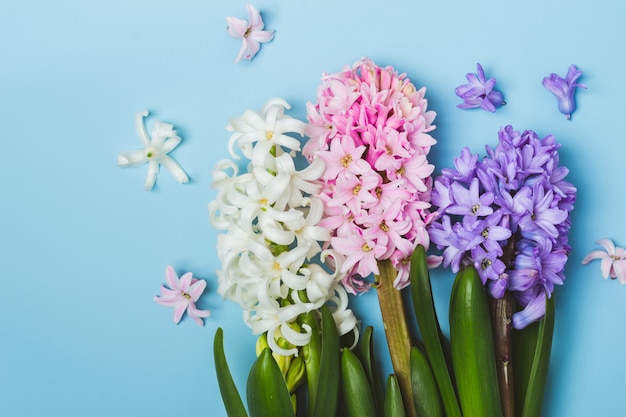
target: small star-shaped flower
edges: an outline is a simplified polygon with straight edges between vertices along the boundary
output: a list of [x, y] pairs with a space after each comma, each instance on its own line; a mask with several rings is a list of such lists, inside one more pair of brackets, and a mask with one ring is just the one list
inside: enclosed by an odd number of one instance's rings
[[626, 284], [626, 249], [620, 247], [616, 247], [610, 239], [601, 239], [596, 241], [596, 243], [602, 246], [604, 250], [596, 250], [592, 251], [582, 260], [582, 264], [587, 264], [595, 259], [600, 259], [601, 261], [600, 267], [603, 278], [618, 279], [621, 284]]
[[190, 180], [182, 167], [171, 157], [168, 154], [181, 142], [181, 138], [177, 135], [171, 124], [163, 123], [156, 121], [154, 124], [151, 135], [149, 136], [144, 123], [144, 119], [148, 114], [147, 110], [136, 115], [136, 129], [140, 139], [145, 148], [140, 150], [136, 150], [121, 152], [118, 156], [118, 166], [123, 167], [129, 167], [141, 165], [148, 163], [148, 172], [144, 189], [151, 190], [154, 186], [160, 165], [164, 166], [180, 183], [186, 183]]
[[456, 95], [463, 99], [463, 103], [456, 106], [462, 109], [481, 108], [490, 112], [495, 112], [497, 108], [505, 104], [502, 93], [494, 89], [495, 88], [496, 78], [491, 78], [487, 79], [482, 67], [478, 62], [477, 67], [477, 74], [469, 73], [465, 76], [470, 83], [458, 86], [455, 90]]
[[236, 63], [243, 58], [251, 61], [260, 49], [260, 43], [268, 42], [273, 39], [274, 30], [263, 30], [264, 24], [259, 11], [250, 4], [247, 5], [248, 14], [248, 21], [240, 19], [230, 16], [226, 18], [228, 26], [227, 30], [234, 38], [242, 40], [242, 45], [238, 55], [235, 60]]
[[208, 317], [211, 313], [207, 310], [200, 310], [196, 308], [195, 303], [199, 298], [206, 287], [206, 281], [198, 279], [192, 277], [192, 273], [188, 272], [179, 278], [171, 265], [166, 267], [166, 280], [169, 287], [161, 286], [161, 296], [155, 296], [154, 301], [167, 307], [174, 307], [173, 321], [178, 324], [185, 312], [201, 326], [204, 324], [202, 318]]

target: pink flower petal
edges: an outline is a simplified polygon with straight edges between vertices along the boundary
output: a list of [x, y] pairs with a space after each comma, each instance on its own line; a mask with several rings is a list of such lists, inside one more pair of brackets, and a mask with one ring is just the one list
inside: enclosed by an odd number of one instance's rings
[[226, 20], [228, 25], [227, 30], [234, 38], [238, 39], [242, 39], [245, 33], [248, 29], [248, 23], [244, 20], [238, 19], [234, 17], [227, 17]]
[[249, 36], [252, 39], [259, 42], [268, 42], [273, 39], [274, 31], [252, 31]]
[[210, 316], [210, 311], [206, 310], [201, 310], [197, 309], [194, 303], [189, 303], [188, 310], [187, 310], [189, 317], [193, 318], [196, 322], [199, 325], [203, 327], [204, 323], [202, 319]]
[[189, 304], [189, 300], [183, 300], [176, 305], [174, 309], [174, 313], [173, 318], [174, 323], [178, 324], [182, 318], [183, 315]]
[[582, 261], [580, 262], [583, 264], [588, 264], [591, 260], [607, 258], [607, 253], [603, 251], [599, 250], [594, 250], [584, 257]]
[[614, 277], [614, 272], [612, 267], [613, 263], [613, 259], [607, 256], [601, 260], [601, 271], [603, 278], [607, 279], [609, 276]]
[[609, 239], [601, 239], [596, 241], [596, 243], [604, 247], [609, 255], [611, 255], [615, 254], [615, 247], [613, 242]]
[[161, 295], [159, 298], [163, 300], [170, 300], [179, 299], [181, 296], [181, 291], [179, 290], [172, 290], [167, 288], [163, 286], [161, 286]]
[[180, 278], [180, 282], [179, 289], [185, 293], [189, 293], [189, 289], [191, 285], [192, 279], [193, 277], [191, 272], [187, 272]]
[[171, 289], [180, 289], [179, 285], [179, 281], [178, 277], [176, 273], [171, 265], [166, 266], [166, 281]]
[[234, 62], [239, 62], [241, 59], [246, 58], [250, 55], [249, 50], [249, 43], [248, 38], [243, 38], [241, 47], [239, 52]]
[[613, 265], [616, 277], [620, 283], [620, 284], [625, 285], [626, 285], [626, 260], [622, 258], [622, 260], [615, 261]]
[[205, 289], [207, 284], [205, 280], [198, 280], [192, 284], [189, 289], [188, 294], [190, 295], [194, 302], [197, 301]]
[[180, 301], [180, 299], [164, 299], [161, 297], [156, 297], [156, 296], [152, 299], [159, 304], [168, 307], [173, 307], [177, 306]]
[[263, 29], [264, 25], [263, 21], [258, 10], [252, 5], [248, 3], [247, 7], [249, 23], [252, 30], [257, 31]]
[[244, 58], [248, 60], [252, 60], [256, 54], [257, 54], [260, 49], [260, 44], [250, 36], [246, 37], [248, 38], [244, 38], [245, 41], [247, 46], [246, 52]]

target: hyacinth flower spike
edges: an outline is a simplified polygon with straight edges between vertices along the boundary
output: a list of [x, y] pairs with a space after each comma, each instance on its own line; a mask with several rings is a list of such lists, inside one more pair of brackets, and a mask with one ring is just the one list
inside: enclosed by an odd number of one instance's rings
[[[373, 274], [394, 370], [405, 404], [413, 404], [409, 367], [411, 340], [400, 290], [409, 285], [410, 256], [417, 244], [428, 247], [429, 241], [426, 225], [433, 219], [429, 209], [434, 166], [428, 162], [427, 155], [436, 141], [431, 135], [435, 113], [428, 111], [424, 88], [418, 89], [408, 78], [391, 67], [380, 67], [368, 58], [364, 58], [340, 72], [323, 76], [316, 102], [307, 106], [309, 140], [303, 148], [303, 154], [311, 161], [323, 161], [326, 167], [317, 196], [325, 205], [326, 222], [336, 228], [329, 242], [332, 248], [346, 257], [341, 270], [345, 275], [342, 282], [347, 291], [355, 294], [369, 289], [371, 284], [366, 278]], [[407, 407], [407, 416], [415, 417], [413, 407]]]
[[463, 103], [456, 106], [462, 109], [481, 108], [490, 112], [495, 112], [497, 108], [505, 104], [502, 92], [494, 90], [496, 79], [492, 78], [486, 79], [485, 73], [480, 63], [477, 63], [477, 74], [469, 73], [465, 75], [469, 84], [460, 85], [455, 90], [456, 95], [463, 99]]
[[260, 49], [260, 43], [268, 42], [273, 39], [274, 30], [264, 30], [264, 23], [258, 10], [249, 3], [247, 7], [248, 13], [248, 21], [247, 21], [230, 16], [226, 18], [228, 26], [227, 30], [234, 38], [242, 40], [241, 48], [235, 60], [236, 63], [242, 59], [252, 60]]
[[[511, 337], [513, 329], [522, 330], [532, 323], [548, 316], [539, 326], [545, 330], [546, 339], [542, 339], [540, 351], [549, 352], [552, 331], [550, 321], [553, 302], [549, 301], [556, 285], [562, 285], [565, 279], [564, 270], [570, 248], [567, 242], [570, 225], [570, 213], [576, 198], [576, 188], [564, 179], [568, 168], [558, 166], [559, 159], [557, 151], [560, 146], [552, 135], [541, 138], [531, 130], [520, 132], [507, 125], [498, 132], [499, 143], [495, 148], [487, 147], [487, 157], [477, 160], [465, 149], [455, 163], [457, 170], [447, 169], [435, 180], [432, 201], [439, 204], [439, 216], [431, 226], [430, 238], [443, 252], [445, 264], [458, 271], [464, 271], [460, 266], [472, 263], [491, 297], [491, 319], [496, 357], [509, 359], [512, 348]], [[513, 372], [508, 360], [498, 360], [497, 368], [503, 417], [512, 417], [516, 415], [535, 416], [540, 414], [534, 412], [517, 414], [513, 393]], [[524, 406], [540, 409], [541, 397], [532, 402], [526, 401]], [[544, 376], [536, 375], [537, 388], [545, 382]], [[529, 340], [534, 352], [539, 339]], [[469, 413], [473, 415], [496, 415], [489, 413]], [[539, 395], [542, 389], [532, 390]], [[524, 308], [517, 311], [517, 305]]]
[[576, 107], [574, 96], [577, 87], [583, 88], [587, 89], [586, 85], [579, 83], [575, 83], [582, 74], [582, 71], [577, 69], [575, 65], [571, 64], [569, 68], [565, 79], [554, 73], [552, 73], [543, 79], [543, 86], [556, 96], [559, 111], [565, 115], [569, 121], [571, 118], [571, 114], [575, 111]]

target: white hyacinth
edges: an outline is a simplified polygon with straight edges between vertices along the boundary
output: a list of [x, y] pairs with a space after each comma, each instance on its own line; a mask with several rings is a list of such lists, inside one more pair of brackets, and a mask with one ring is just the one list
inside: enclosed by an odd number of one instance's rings
[[144, 118], [148, 116], [148, 111], [138, 112], [135, 121], [135, 125], [137, 133], [145, 149], [132, 150], [119, 153], [118, 158], [118, 166], [123, 167], [130, 167], [148, 164], [148, 172], [145, 184], [144, 186], [145, 190], [152, 190], [155, 184], [157, 176], [160, 166], [164, 166], [174, 177], [178, 182], [183, 183], [189, 182], [189, 178], [178, 162], [168, 155], [181, 142], [181, 138], [177, 135], [171, 124], [156, 121], [153, 126], [152, 133], [153, 134], [149, 135], [145, 126]]
[[[318, 161], [301, 170], [297, 171], [293, 158], [300, 150], [300, 142], [293, 135], [304, 135], [305, 123], [284, 114], [290, 107], [282, 98], [269, 100], [260, 112], [248, 110], [241, 116], [230, 121], [226, 129], [232, 132], [229, 144], [229, 150], [234, 159], [240, 159], [239, 153], [249, 160], [247, 172], [240, 174], [238, 164], [232, 160], [219, 161], [213, 173], [212, 187], [218, 191], [217, 197], [209, 205], [211, 226], [226, 232], [218, 236], [218, 256], [222, 264], [222, 270], [218, 271], [218, 292], [222, 297], [238, 302], [244, 310], [244, 320], [252, 329], [254, 334], [268, 333], [268, 344], [273, 351], [282, 355], [298, 355], [298, 347], [308, 344], [312, 330], [307, 326], [300, 327], [294, 324], [301, 314], [318, 309], [328, 303], [341, 335], [354, 331], [358, 339], [357, 322], [351, 310], [347, 308], [348, 300], [347, 293], [340, 283], [343, 276], [340, 272], [343, 257], [332, 250], [322, 250], [323, 243], [330, 240], [331, 230], [317, 225], [323, 216], [323, 203], [310, 195], [320, 191], [317, 182], [324, 169], [323, 162]], [[286, 349], [276, 343], [280, 337], [294, 347]]]

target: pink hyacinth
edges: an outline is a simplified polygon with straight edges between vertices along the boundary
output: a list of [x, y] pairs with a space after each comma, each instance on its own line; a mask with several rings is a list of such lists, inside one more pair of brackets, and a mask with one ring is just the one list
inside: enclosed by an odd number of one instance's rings
[[161, 285], [161, 296], [156, 296], [152, 299], [160, 305], [174, 308], [173, 321], [178, 324], [186, 311], [189, 316], [195, 320], [198, 325], [204, 325], [203, 318], [209, 317], [210, 313], [208, 310], [201, 310], [197, 308], [195, 304], [205, 289], [207, 284], [205, 280], [201, 280], [193, 277], [191, 272], [187, 272], [179, 278], [171, 265], [166, 266], [166, 281], [170, 288]]
[[309, 160], [320, 159], [326, 163], [326, 170], [322, 178], [322, 190], [319, 196], [325, 205], [325, 226], [336, 229], [330, 245], [347, 257], [342, 270], [347, 273], [344, 283], [347, 290], [353, 293], [367, 290], [370, 286], [364, 280], [370, 273], [379, 273], [375, 261], [389, 259], [399, 272], [393, 284], [398, 290], [409, 284], [408, 261], [417, 243], [429, 248], [429, 239], [425, 229], [432, 216], [429, 211], [433, 166], [428, 163], [427, 155], [436, 141], [429, 133], [434, 129], [435, 112], [426, 110], [425, 88], [417, 89], [404, 74], [399, 74], [391, 67], [381, 68], [370, 60], [364, 58], [341, 72], [323, 76], [316, 103], [307, 105], [308, 127], [306, 132], [310, 139], [303, 148], [303, 153]]

